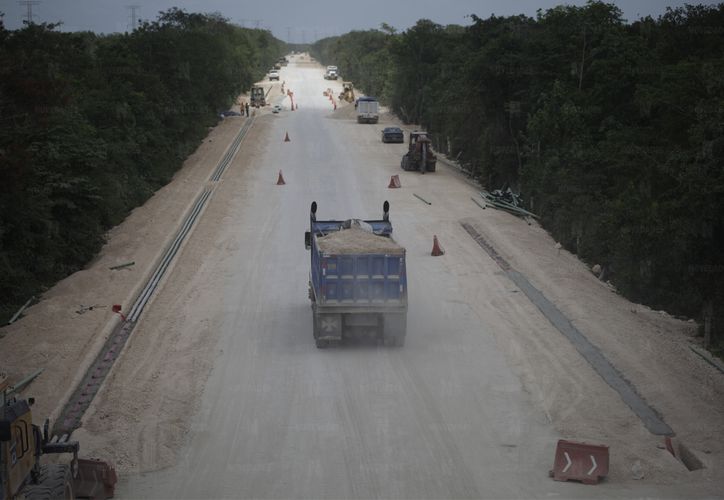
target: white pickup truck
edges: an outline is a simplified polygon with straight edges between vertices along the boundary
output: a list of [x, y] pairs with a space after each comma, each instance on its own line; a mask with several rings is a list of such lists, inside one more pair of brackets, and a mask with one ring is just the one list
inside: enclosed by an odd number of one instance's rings
[[326, 71], [324, 77], [324, 79], [329, 80], [337, 80], [338, 76], [337, 71], [337, 67], [335, 66], [327, 66]]

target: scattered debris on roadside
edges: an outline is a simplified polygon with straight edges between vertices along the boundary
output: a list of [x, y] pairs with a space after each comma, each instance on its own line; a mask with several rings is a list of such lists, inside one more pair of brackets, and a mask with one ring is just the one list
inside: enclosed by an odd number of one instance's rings
[[32, 296], [11, 318], [8, 322], [7, 324], [9, 325], [13, 323], [18, 319], [19, 319], [26, 308], [30, 306], [33, 301], [35, 300], [35, 296]]
[[509, 187], [505, 190], [496, 190], [489, 192], [484, 190], [480, 192], [480, 195], [489, 206], [506, 211], [512, 214], [526, 219], [530, 225], [530, 221], [525, 218], [529, 217], [538, 218], [537, 215], [522, 208], [523, 202], [522, 198], [517, 194], [513, 192]]
[[88, 306], [85, 306], [81, 304], [80, 305], [79, 309], [75, 311], [76, 313], [80, 315], [84, 314], [89, 311], [93, 311], [95, 309], [99, 309], [107, 307], [104, 305], [100, 305], [96, 304]]
[[423, 198], [419, 195], [415, 193], [413, 193], [413, 197], [414, 196], [428, 205], [431, 205], [432, 203]]
[[129, 262], [109, 267], [110, 270], [117, 270], [127, 268], [131, 266], [135, 265], [135, 261], [131, 261]]

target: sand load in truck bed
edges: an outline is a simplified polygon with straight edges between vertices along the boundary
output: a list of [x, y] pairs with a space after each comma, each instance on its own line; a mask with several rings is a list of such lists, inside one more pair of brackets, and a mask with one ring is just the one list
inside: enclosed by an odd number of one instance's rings
[[317, 238], [317, 243], [320, 251], [331, 255], [368, 253], [373, 254], [405, 254], [405, 249], [388, 237], [379, 236], [359, 227], [351, 227]]

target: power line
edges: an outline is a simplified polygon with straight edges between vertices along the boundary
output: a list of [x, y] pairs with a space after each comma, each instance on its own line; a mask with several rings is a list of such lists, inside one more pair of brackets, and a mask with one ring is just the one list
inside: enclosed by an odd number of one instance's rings
[[26, 24], [33, 24], [33, 6], [41, 4], [40, 0], [21, 0], [17, 3], [22, 6], [26, 6], [27, 11], [26, 12], [26, 20], [23, 22]]
[[129, 15], [130, 19], [130, 31], [134, 31], [137, 27], [138, 19], [137, 15], [137, 11], [140, 9], [140, 5], [129, 5], [125, 7], [130, 11]]

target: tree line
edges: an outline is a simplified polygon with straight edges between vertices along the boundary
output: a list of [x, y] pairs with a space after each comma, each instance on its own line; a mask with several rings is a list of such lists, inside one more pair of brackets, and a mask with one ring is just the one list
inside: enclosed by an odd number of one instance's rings
[[103, 245], [105, 231], [118, 223], [168, 181], [218, 121], [220, 111], [228, 108], [243, 89], [248, 89], [285, 50], [285, 45], [265, 30], [243, 29], [216, 14], [190, 14], [175, 8], [161, 13], [155, 21], [146, 22], [129, 34], [98, 35], [91, 32], [62, 33], [52, 24], [30, 24], [20, 30], [6, 30], [0, 14], [0, 229], [0, 322], [4, 323], [22, 303], [64, 277], [84, 267]]
[[428, 130], [437, 150], [460, 160], [488, 189], [511, 188], [522, 193], [528, 208], [541, 216], [542, 225], [563, 245], [589, 263], [601, 265], [605, 276], [628, 298], [677, 315], [697, 318], [710, 317], [720, 343], [724, 337], [724, 35], [724, 4], [670, 8], [658, 18], [646, 17], [628, 23], [615, 5], [591, 0], [584, 6], [561, 6], [539, 12], [534, 18], [523, 15], [482, 19], [473, 15], [469, 26], [442, 26], [425, 19], [400, 34], [389, 26], [320, 40], [312, 46], [312, 54], [324, 64], [337, 64], [341, 74], [369, 94], [378, 96], [405, 122], [418, 124]]

